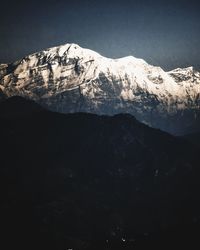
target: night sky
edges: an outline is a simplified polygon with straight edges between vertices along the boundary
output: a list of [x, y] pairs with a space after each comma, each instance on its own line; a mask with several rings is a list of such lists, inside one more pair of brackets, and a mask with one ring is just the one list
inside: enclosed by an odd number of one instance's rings
[[122, 0], [102, 1], [83, 0], [63, 1], [65, 0], [33, 1], [23, 1], [7, 1], [0, 6], [0, 63], [12, 62], [28, 54], [50, 47], [72, 42], [96, 51], [105, 56], [116, 58], [131, 55], [145, 59], [148, 62], [155, 65], [159, 65], [165, 69], [170, 69], [178, 67], [184, 67], [192, 65], [196, 68], [200, 69], [200, 2], [191, 0], [189, 1], [142, 0], [134, 1]]

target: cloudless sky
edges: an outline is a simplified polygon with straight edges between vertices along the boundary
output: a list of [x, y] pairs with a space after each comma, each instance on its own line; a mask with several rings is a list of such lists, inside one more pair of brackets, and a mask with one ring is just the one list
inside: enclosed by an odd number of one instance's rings
[[1, 3], [0, 12], [0, 63], [12, 62], [28, 54], [50, 47], [72, 42], [96, 51], [105, 56], [116, 58], [131, 55], [145, 59], [148, 62], [155, 65], [159, 65], [165, 69], [171, 69], [177, 67], [184, 67], [192, 65], [200, 70], [200, 2], [191, 0], [189, 1], [155, 0], [153, 1], [149, 0], [106, 0], [97, 1], [87, 0], [54, 0], [44, 1], [46, 0], [24, 1], [8, 1]]

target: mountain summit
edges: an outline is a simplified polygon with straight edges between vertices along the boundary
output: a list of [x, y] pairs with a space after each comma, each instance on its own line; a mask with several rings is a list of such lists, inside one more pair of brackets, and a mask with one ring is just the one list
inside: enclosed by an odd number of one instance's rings
[[183, 69], [179, 68], [166, 73], [162, 68], [150, 65], [143, 60], [130, 56], [118, 59], [112, 59], [104, 57], [97, 53], [91, 50], [83, 48], [75, 44], [64, 44], [66, 45], [50, 48], [45, 50], [25, 57], [13, 64], [0, 64], [0, 98], [11, 97], [9, 96], [17, 95], [32, 99], [52, 110], [65, 113], [78, 112], [86, 112], [111, 115], [118, 113], [128, 113], [132, 114], [141, 121], [151, 126], [156, 127], [175, 134], [181, 134], [192, 132], [198, 127], [200, 119], [200, 73], [191, 67]]

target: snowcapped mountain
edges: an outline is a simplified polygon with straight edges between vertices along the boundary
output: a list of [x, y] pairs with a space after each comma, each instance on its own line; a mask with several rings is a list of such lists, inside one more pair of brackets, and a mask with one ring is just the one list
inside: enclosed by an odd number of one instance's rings
[[172, 133], [179, 134], [193, 131], [193, 128], [200, 119], [200, 72], [196, 71], [191, 67], [183, 69], [179, 68], [166, 73], [162, 68], [150, 65], [143, 60], [130, 56], [118, 59], [112, 59], [104, 57], [97, 53], [91, 50], [83, 48], [75, 44], [68, 44], [51, 48], [25, 57], [17, 62], [10, 64], [0, 64], [0, 97], [9, 97], [15, 95], [19, 95], [36, 101], [52, 110], [66, 113], [71, 112], [90, 112], [100, 114], [131, 113], [139, 120], [154, 127], [157, 127]]

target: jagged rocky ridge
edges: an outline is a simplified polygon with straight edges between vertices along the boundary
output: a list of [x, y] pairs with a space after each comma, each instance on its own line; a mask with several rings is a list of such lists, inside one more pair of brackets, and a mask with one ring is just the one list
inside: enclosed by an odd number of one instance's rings
[[9, 96], [18, 95], [32, 99], [47, 107], [52, 110], [65, 113], [72, 112], [87, 112], [112, 115], [118, 113], [129, 113], [133, 115], [142, 122], [175, 134], [182, 134], [195, 131], [199, 126], [200, 122], [200, 73], [191, 67], [183, 69], [179, 68], [166, 73], [162, 68], [150, 65], [143, 60], [131, 56], [118, 59], [112, 59], [106, 58], [91, 50], [82, 48], [75, 44], [67, 44], [62, 46], [51, 48], [25, 57], [19, 61], [11, 64], [4, 64], [0, 65], [0, 98], [11, 97]]
[[7, 250], [20, 245], [20, 249], [57, 250], [69, 249], [82, 250], [94, 250], [167, 249], [199, 249], [200, 210], [199, 183], [199, 149], [182, 138], [178, 138], [140, 123], [131, 115], [100, 116], [92, 114], [77, 113], [73, 114], [60, 114], [44, 110], [34, 103], [18, 97], [13, 97], [0, 104], [0, 120], [1, 142], [0, 186], [1, 204], [0, 208], [1, 234], [0, 248]]

